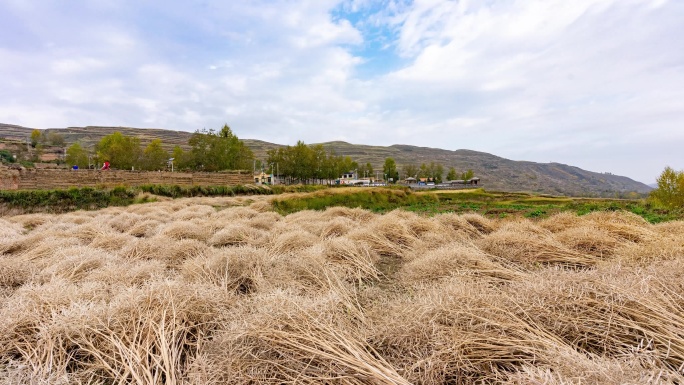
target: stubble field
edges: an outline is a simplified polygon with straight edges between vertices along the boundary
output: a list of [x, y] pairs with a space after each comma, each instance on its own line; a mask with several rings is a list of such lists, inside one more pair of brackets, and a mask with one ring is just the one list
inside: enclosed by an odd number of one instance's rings
[[194, 198], [63, 214], [32, 214], [0, 217], [0, 384], [273, 384], [296, 383], [375, 384], [684, 384], [684, 221], [652, 225], [636, 215], [619, 212], [596, 212], [581, 217], [565, 212], [543, 220], [513, 219], [492, 220], [475, 214], [441, 214], [429, 217], [399, 210], [382, 215], [359, 209], [335, 207], [320, 211], [303, 211], [285, 216], [272, 212], [268, 197], [243, 198]]

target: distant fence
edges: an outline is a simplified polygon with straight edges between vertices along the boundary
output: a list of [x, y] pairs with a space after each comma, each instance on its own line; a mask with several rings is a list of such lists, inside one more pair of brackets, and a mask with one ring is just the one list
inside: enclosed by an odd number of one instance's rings
[[102, 170], [27, 169], [18, 170], [8, 169], [0, 169], [0, 189], [7, 190], [30, 189], [62, 189], [72, 187], [95, 187], [99, 186], [112, 187], [121, 185], [128, 186], [136, 186], [146, 184], [175, 185], [186, 186], [233, 185], [254, 183], [252, 173], [248, 171], [233, 171], [212, 173], [204, 172], [195, 173], [171, 172]]

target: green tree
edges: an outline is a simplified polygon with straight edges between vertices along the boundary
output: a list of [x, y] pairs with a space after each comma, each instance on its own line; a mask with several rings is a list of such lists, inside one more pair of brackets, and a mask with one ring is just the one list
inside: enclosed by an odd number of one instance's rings
[[431, 162], [429, 169], [430, 169], [431, 178], [433, 179], [435, 183], [441, 183], [443, 179], [444, 170], [442, 165], [434, 162]]
[[288, 154], [290, 158], [289, 163], [291, 167], [291, 172], [292, 176], [302, 182], [304, 182], [312, 176], [313, 172], [313, 152], [310, 147], [300, 140], [295, 146], [291, 148]]
[[327, 179], [329, 181], [339, 178], [341, 174], [350, 171], [359, 170], [359, 165], [348, 156], [344, 157], [335, 155], [332, 151], [326, 153], [325, 148], [321, 145], [316, 145], [310, 146], [299, 140], [295, 146], [289, 146], [268, 150], [266, 164], [277, 169], [279, 175], [287, 178], [291, 182], [307, 183], [313, 180]]
[[61, 147], [65, 146], [65, 141], [64, 137], [60, 134], [56, 132], [47, 132], [43, 137], [43, 142], [49, 145]]
[[81, 146], [80, 143], [76, 142], [67, 148], [66, 153], [66, 158], [65, 160], [68, 166], [77, 166], [80, 168], [87, 168], [89, 165], [88, 151]]
[[650, 198], [657, 203], [669, 208], [684, 207], [684, 171], [676, 171], [670, 167], [666, 167], [659, 177], [657, 179], [657, 188], [650, 193]]
[[226, 123], [219, 132], [212, 130], [208, 130], [196, 131], [190, 138], [189, 143], [192, 147], [191, 152], [191, 158], [195, 169], [207, 171], [215, 171], [235, 169], [252, 169], [254, 156], [252, 152], [234, 133]]
[[130, 169], [134, 167], [139, 168], [142, 152], [139, 139], [134, 137], [125, 136], [120, 132], [116, 132], [102, 138], [96, 146], [97, 155], [100, 162], [109, 161], [112, 168], [125, 169]]
[[386, 178], [386, 182], [391, 180], [391, 183], [395, 183], [399, 179], [399, 175], [397, 169], [396, 164], [393, 158], [390, 157], [385, 159], [383, 166], [383, 173]]
[[192, 158], [192, 154], [183, 150], [180, 146], [176, 145], [173, 150], [171, 157], [174, 158], [173, 163], [175, 169], [186, 169], [191, 168], [193, 163]]
[[402, 170], [405, 178], [411, 177], [415, 178], [417, 177], [419, 172], [419, 168], [414, 164], [407, 164], [403, 166]]
[[318, 144], [310, 147], [311, 151], [312, 171], [312, 178], [319, 180], [325, 178], [325, 165], [327, 157], [327, 154], [322, 144]]
[[153, 139], [148, 145], [143, 152], [142, 164], [142, 168], [146, 170], [161, 170], [165, 169], [169, 158], [169, 155], [167, 151], [163, 149], [162, 145], [162, 141], [159, 139]]
[[422, 164], [418, 170], [418, 174], [420, 178], [428, 178], [432, 181], [437, 183], [441, 183], [443, 174], [444, 173], [443, 166], [434, 162], [429, 163], [431, 164]]
[[430, 173], [429, 174], [428, 166], [424, 163], [419, 167], [418, 172], [418, 177], [421, 178], [428, 178]]
[[449, 181], [456, 180], [457, 178], [457, 173], [454, 167], [450, 167], [446, 178]]
[[358, 170], [358, 175], [360, 178], [371, 177], [373, 176], [373, 172], [374, 172], [373, 168], [370, 162], [368, 162], [365, 164], [359, 165]]
[[473, 178], [474, 177], [474, 173], [473, 170], [469, 169], [467, 171], [461, 174], [461, 179], [465, 181], [467, 181]]
[[31, 146], [35, 148], [41, 139], [42, 134], [40, 130], [36, 129], [33, 129], [30, 135], [30, 140]]
[[11, 153], [7, 150], [0, 150], [0, 163], [14, 163], [15, 161], [13, 154]]

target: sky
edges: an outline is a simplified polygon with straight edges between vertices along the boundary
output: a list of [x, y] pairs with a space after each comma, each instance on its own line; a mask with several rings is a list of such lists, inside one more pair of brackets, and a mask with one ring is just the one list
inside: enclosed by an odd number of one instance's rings
[[651, 184], [665, 167], [684, 168], [684, 0], [266, 0], [214, 1], [96, 0], [90, 1], [0, 0], [0, 122], [38, 128], [98, 125], [182, 130], [215, 129], [227, 123], [240, 138], [258, 139], [281, 144], [314, 143], [336, 140], [373, 145], [405, 144], [448, 149], [472, 149], [516, 160], [565, 163], [589, 170], [623, 175]]

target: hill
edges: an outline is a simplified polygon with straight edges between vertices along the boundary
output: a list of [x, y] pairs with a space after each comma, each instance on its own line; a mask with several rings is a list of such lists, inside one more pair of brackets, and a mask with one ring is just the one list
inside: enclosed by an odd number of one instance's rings
[[[446, 170], [450, 167], [455, 167], [458, 172], [471, 169], [482, 179], [483, 186], [489, 189], [513, 191], [525, 191], [548, 194], [582, 196], [614, 196], [621, 193], [634, 192], [642, 194], [649, 192], [651, 187], [623, 176], [598, 173], [559, 163], [540, 163], [510, 160], [487, 153], [462, 149], [456, 151], [406, 145], [378, 146], [360, 145], [337, 141], [321, 143], [339, 155], [347, 155], [360, 163], [370, 162], [376, 170], [381, 170], [385, 158], [390, 157], [394, 158], [400, 169], [405, 164], [417, 164], [433, 162], [442, 164]], [[193, 133], [160, 129], [146, 129], [122, 127], [87, 127], [51, 128], [46, 131], [55, 131], [63, 135], [67, 144], [79, 141], [86, 146], [92, 146], [104, 136], [116, 131], [140, 137], [143, 144], [158, 138], [162, 140], [168, 151], [176, 145], [187, 148], [187, 141]], [[15, 139], [24, 139], [29, 136], [32, 129], [14, 125], [0, 124], [0, 138]], [[258, 140], [244, 139], [245, 144], [252, 149], [258, 159], [265, 159], [267, 151], [280, 145]]]

